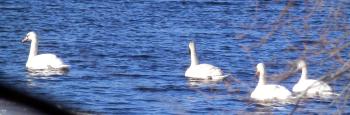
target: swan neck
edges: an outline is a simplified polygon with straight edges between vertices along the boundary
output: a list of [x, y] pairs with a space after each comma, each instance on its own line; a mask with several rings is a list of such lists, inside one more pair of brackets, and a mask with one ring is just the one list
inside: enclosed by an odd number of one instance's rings
[[191, 66], [196, 65], [200, 64], [199, 63], [199, 61], [196, 54], [196, 50], [194, 46], [193, 48], [190, 48], [191, 62]]
[[259, 78], [258, 85], [265, 85], [266, 84], [265, 71], [260, 71]]
[[31, 42], [30, 50], [29, 54], [28, 59], [29, 60], [33, 57], [37, 55], [38, 51], [38, 40], [37, 39], [33, 39]]
[[301, 76], [300, 80], [307, 80], [307, 67], [303, 67], [302, 70]]

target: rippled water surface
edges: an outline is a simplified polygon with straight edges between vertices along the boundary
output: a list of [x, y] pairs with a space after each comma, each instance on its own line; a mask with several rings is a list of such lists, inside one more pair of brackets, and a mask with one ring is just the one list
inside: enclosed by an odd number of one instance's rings
[[[249, 99], [250, 93], [254, 88], [258, 80], [254, 77], [255, 65], [260, 62], [265, 62], [269, 74], [282, 72], [287, 70], [288, 60], [294, 60], [301, 56], [303, 44], [306, 40], [312, 43], [319, 37], [319, 31], [325, 29], [320, 26], [325, 23], [331, 8], [341, 4], [344, 15], [350, 17], [350, 2], [325, 2], [307, 20], [312, 26], [308, 27], [307, 34], [297, 35], [289, 28], [300, 29], [305, 27], [301, 20], [292, 21], [287, 28], [282, 27], [268, 26], [278, 20], [288, 2], [280, 1], [263, 1], [265, 2], [238, 0], [217, 1], [201, 0], [196, 1], [178, 0], [149, 0], [121, 1], [107, 0], [103, 1], [95, 0], [82, 1], [72, 0], [55, 1], [39, 0], [11, 0], [9, 1], [0, 1], [0, 70], [3, 75], [0, 79], [2, 83], [19, 89], [35, 96], [42, 97], [56, 103], [61, 104], [79, 112], [106, 114], [142, 114], [146, 113], [167, 114], [198, 114], [209, 113], [213, 114], [242, 113], [289, 113], [296, 106], [292, 104], [265, 106], [257, 104]], [[36, 31], [40, 39], [39, 53], [55, 53], [71, 66], [70, 71], [66, 75], [48, 76], [30, 76], [25, 69], [25, 65], [29, 50], [29, 44], [23, 44], [19, 41], [30, 31]], [[191, 82], [184, 77], [184, 73], [190, 62], [187, 45], [191, 39], [196, 41], [200, 62], [213, 64], [223, 69], [225, 73], [231, 75], [231, 80], [215, 83], [203, 83]], [[331, 104], [331, 100], [309, 99], [301, 103], [299, 113], [321, 113], [325, 112], [334, 113], [339, 108]], [[319, 76], [333, 69], [317, 62], [323, 59], [322, 55], [310, 59], [310, 74]], [[303, 1], [296, 1], [285, 17], [302, 16], [306, 15], [308, 9], [313, 7]], [[248, 51], [243, 46], [255, 46], [263, 37], [277, 30], [263, 45]], [[298, 79], [299, 73], [280, 83], [290, 89]], [[340, 92], [343, 85], [349, 81], [345, 79], [330, 83], [336, 92]], [[345, 18], [339, 22], [349, 26], [349, 18]], [[341, 30], [330, 35], [332, 37], [342, 34]], [[290, 45], [296, 46], [296, 50], [287, 50]], [[349, 53], [342, 53], [347, 59]], [[349, 108], [349, 104], [345, 104], [345, 108]], [[344, 113], [350, 113], [347, 109]]]

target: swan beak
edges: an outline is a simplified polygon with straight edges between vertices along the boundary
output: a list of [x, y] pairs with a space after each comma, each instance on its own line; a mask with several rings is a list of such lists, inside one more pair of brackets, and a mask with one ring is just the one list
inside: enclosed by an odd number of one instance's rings
[[22, 39], [21, 42], [23, 43], [29, 41], [28, 37], [26, 37]]
[[255, 74], [256, 77], [258, 78], [260, 74], [261, 73], [257, 71]]

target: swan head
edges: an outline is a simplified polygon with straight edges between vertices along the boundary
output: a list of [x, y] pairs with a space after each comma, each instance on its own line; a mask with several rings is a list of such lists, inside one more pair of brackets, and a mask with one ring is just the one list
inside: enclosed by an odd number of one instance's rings
[[193, 40], [191, 40], [189, 44], [189, 48], [191, 49], [195, 49], [195, 44]]
[[35, 39], [37, 39], [37, 36], [35, 32], [31, 31], [32, 32], [27, 33], [26, 38], [25, 36], [22, 40], [22, 43], [34, 40]]
[[265, 72], [264, 68], [264, 64], [263, 63], [259, 63], [258, 65], [257, 63], [256, 70], [256, 75], [259, 76], [262, 74], [264, 74], [264, 70]]
[[299, 60], [297, 66], [298, 71], [299, 70], [306, 67], [306, 62], [303, 60]]

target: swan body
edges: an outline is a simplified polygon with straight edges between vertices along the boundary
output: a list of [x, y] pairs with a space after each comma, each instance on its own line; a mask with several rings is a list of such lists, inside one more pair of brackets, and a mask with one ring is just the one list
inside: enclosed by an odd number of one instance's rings
[[196, 54], [195, 45], [193, 41], [192, 40], [189, 44], [190, 53], [191, 59], [191, 63], [190, 67], [186, 70], [185, 75], [187, 77], [197, 79], [214, 80], [219, 80], [224, 78], [225, 77], [221, 69], [215, 66], [208, 64], [199, 64], [199, 61]]
[[271, 84], [267, 84], [265, 79], [265, 75], [264, 65], [263, 63], [259, 63], [257, 66], [257, 74], [259, 74], [259, 80], [257, 85], [253, 92], [251, 93], [250, 97], [253, 99], [260, 101], [277, 100], [285, 100], [291, 97], [291, 92], [286, 88], [280, 85]]
[[280, 85], [276, 85], [270, 84], [268, 85], [263, 85], [257, 86], [253, 92], [252, 91], [251, 98], [252, 98], [256, 100], [266, 101], [267, 100], [276, 100], [274, 99], [280, 100], [284, 100], [288, 99], [291, 95], [291, 92], [287, 89], [284, 87]]
[[301, 93], [305, 92], [307, 96], [320, 96], [325, 95], [332, 94], [332, 89], [328, 84], [324, 82], [319, 80], [309, 79], [308, 80], [307, 73], [307, 67], [305, 61], [302, 60], [298, 62], [298, 66], [297, 69], [302, 71], [301, 77], [297, 83], [294, 86], [292, 90], [292, 91], [297, 93]]
[[41, 55], [36, 55], [36, 56], [26, 63], [26, 67], [30, 69], [35, 69], [33, 70], [40, 69], [55, 69], [66, 68], [70, 66], [64, 64], [61, 59], [56, 56], [57, 55], [51, 54], [39, 54]]
[[222, 79], [224, 78], [223, 73], [220, 68], [217, 67], [209, 64], [198, 64], [200, 65], [190, 66], [185, 73], [185, 76], [194, 78], [203, 79], [210, 79], [215, 80]]
[[35, 32], [29, 32], [26, 36], [22, 41], [23, 42], [31, 41], [30, 50], [27, 62], [26, 63], [27, 70], [28, 69], [33, 71], [38, 70], [64, 70], [69, 68], [69, 65], [64, 64], [62, 60], [55, 55], [53, 54], [42, 54], [38, 55], [38, 39]]

